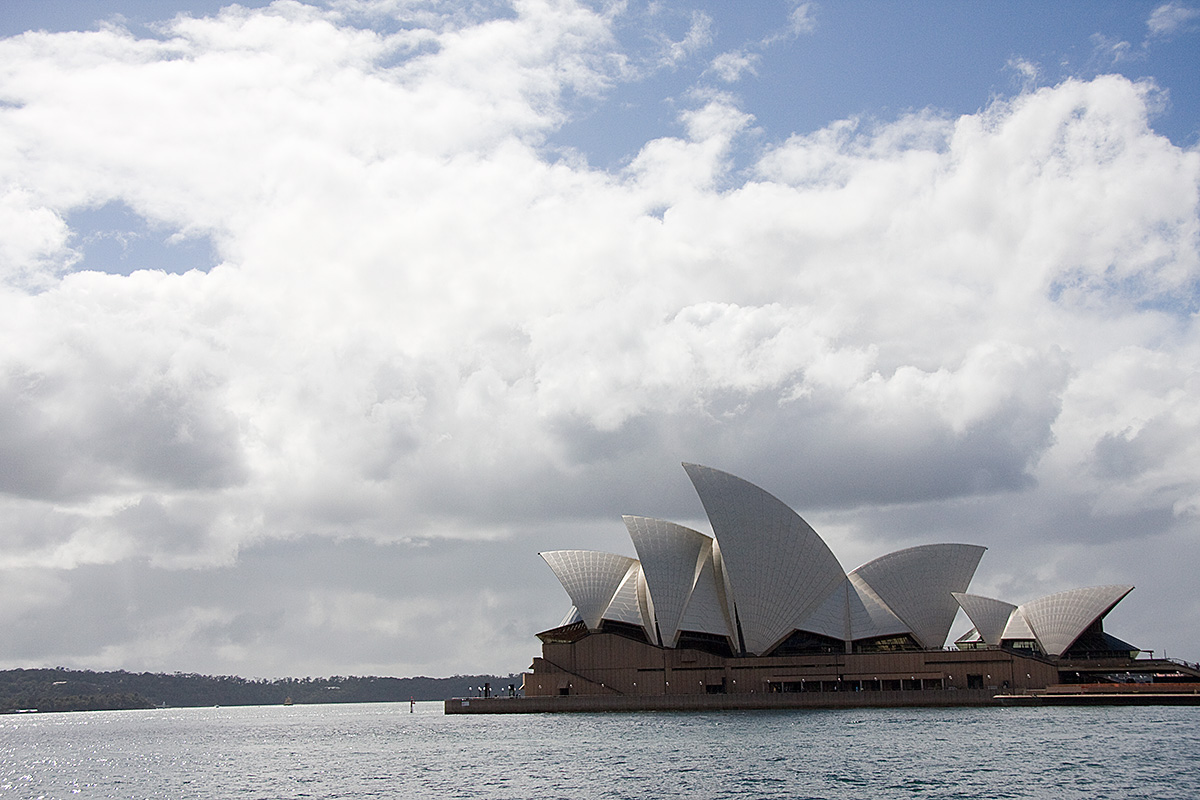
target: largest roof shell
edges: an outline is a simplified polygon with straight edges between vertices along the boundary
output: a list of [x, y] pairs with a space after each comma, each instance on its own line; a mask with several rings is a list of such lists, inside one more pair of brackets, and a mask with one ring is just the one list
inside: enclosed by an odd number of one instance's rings
[[784, 639], [837, 588], [846, 575], [828, 546], [798, 514], [768, 492], [738, 477], [706, 466], [683, 464], [705, 508], [720, 546], [722, 561], [733, 593], [732, 602], [740, 625], [745, 649], [759, 656], [767, 652]]

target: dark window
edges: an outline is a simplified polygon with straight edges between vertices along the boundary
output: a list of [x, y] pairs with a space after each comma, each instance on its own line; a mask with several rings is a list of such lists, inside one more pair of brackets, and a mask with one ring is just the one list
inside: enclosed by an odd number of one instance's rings
[[641, 626], [628, 623], [609, 620], [601, 620], [600, 632], [614, 634], [637, 641], [644, 643], [649, 643], [644, 630]]
[[690, 649], [697, 650], [721, 657], [728, 658], [734, 655], [727, 637], [705, 633], [684, 631], [679, 634], [676, 649]]
[[905, 634], [904, 635], [872, 639], [860, 640], [853, 643], [853, 651], [859, 653], [910, 651], [918, 651], [923, 649], [912, 636]]
[[818, 634], [796, 630], [771, 652], [771, 656], [784, 656], [810, 654], [845, 653], [845, 645], [843, 641]]

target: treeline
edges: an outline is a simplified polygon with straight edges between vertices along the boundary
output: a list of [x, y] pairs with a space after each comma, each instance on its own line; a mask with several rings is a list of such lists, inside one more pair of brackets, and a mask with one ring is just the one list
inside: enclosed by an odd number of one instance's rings
[[27, 711], [113, 710], [157, 707], [194, 707], [224, 705], [271, 705], [291, 702], [296, 704], [424, 701], [476, 696], [487, 683], [494, 694], [507, 694], [510, 684], [520, 689], [521, 675], [499, 676], [477, 675], [442, 678], [351, 677], [262, 679], [177, 673], [98, 672], [57, 668], [53, 669], [20, 669], [0, 671], [0, 713]]

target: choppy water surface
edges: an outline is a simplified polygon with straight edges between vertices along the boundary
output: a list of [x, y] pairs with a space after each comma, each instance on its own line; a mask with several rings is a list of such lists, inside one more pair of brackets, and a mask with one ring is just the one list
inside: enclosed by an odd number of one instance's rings
[[1046, 708], [847, 710], [570, 715], [442, 716], [440, 704], [426, 703], [411, 713], [407, 704], [225, 708], [0, 716], [0, 797], [5, 798], [571, 798], [977, 798], [1200, 798], [1200, 708]]

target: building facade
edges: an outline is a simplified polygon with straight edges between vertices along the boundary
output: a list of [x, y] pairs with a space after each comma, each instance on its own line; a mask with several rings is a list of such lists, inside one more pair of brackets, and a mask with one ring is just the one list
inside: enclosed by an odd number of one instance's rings
[[[1026, 693], [1061, 683], [1113, 680], [1149, 668], [1133, 646], [1104, 632], [1102, 618], [1134, 588], [1130, 586], [1102, 586], [1057, 593], [1019, 605], [968, 593], [969, 585], [986, 547], [964, 543], [929, 544], [888, 553], [847, 573], [809, 523], [770, 493], [729, 473], [695, 464], [683, 464], [711, 523], [713, 536], [664, 520], [635, 516], [623, 517], [638, 557], [584, 550], [560, 550], [541, 553], [573, 603], [560, 625], [539, 634], [543, 650], [523, 679], [525, 702], [506, 711], [888, 705], [991, 705], [997, 695]], [[961, 608], [975, 627], [948, 649], [948, 634]]]

